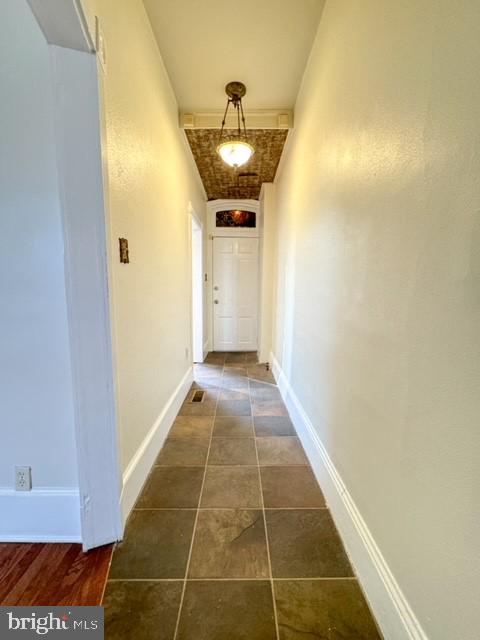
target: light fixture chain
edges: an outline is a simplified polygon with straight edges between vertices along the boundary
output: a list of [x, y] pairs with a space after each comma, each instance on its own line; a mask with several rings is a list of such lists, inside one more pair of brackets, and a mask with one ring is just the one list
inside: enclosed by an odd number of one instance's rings
[[[244, 134], [245, 138], [247, 138], [246, 127], [245, 119], [243, 109], [242, 101], [240, 99], [240, 104], [241, 114], [243, 126]], [[239, 133], [240, 131], [240, 126], [239, 128]]]
[[[240, 111], [238, 101], [235, 105], [235, 107], [237, 111], [237, 122], [238, 136], [242, 135], [241, 134], [240, 121]], [[241, 104], [241, 99], [240, 101], [240, 106]]]
[[227, 100], [227, 103], [223, 118], [222, 123], [219, 139], [219, 142], [221, 142], [226, 121], [227, 114], [230, 104], [230, 100]]

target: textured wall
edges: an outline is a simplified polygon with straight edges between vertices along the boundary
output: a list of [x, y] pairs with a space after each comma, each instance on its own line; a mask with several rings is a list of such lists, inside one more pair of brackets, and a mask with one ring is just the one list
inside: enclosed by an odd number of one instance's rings
[[477, 1], [415, 0], [388, 3], [381, 0], [328, 0], [296, 107], [294, 134], [277, 185], [279, 226], [276, 355], [417, 616], [432, 640], [473, 640], [478, 638], [479, 618], [480, 463], [480, 201], [480, 5]]
[[[190, 346], [190, 277], [188, 245], [189, 224], [188, 205], [190, 200], [198, 216], [204, 216], [204, 197], [198, 178], [188, 160], [188, 147], [178, 127], [177, 105], [141, 0], [84, 0], [90, 28], [94, 29], [94, 14], [99, 16], [106, 41], [108, 72], [103, 78], [105, 101], [110, 208], [115, 344], [118, 385], [121, 461], [124, 470], [190, 365], [191, 354], [184, 353]], [[118, 258], [118, 237], [129, 239], [130, 265], [120, 264]]]
[[[10, 489], [14, 487], [14, 465], [31, 465], [34, 487], [76, 487], [78, 483], [76, 466], [71, 377], [64, 275], [62, 229], [57, 174], [53, 112], [53, 90], [48, 46], [26, 2], [5, 0], [0, 3], [0, 73], [1, 83], [0, 118], [0, 357], [0, 410], [0, 487]], [[30, 510], [30, 504], [24, 500], [18, 514], [23, 509]]]

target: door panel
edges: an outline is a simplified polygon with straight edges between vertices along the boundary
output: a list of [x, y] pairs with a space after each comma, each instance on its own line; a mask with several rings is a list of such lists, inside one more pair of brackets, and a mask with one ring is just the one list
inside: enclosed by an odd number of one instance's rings
[[216, 237], [213, 241], [213, 285], [214, 349], [219, 351], [252, 350], [257, 350], [258, 261], [258, 238], [228, 238]]

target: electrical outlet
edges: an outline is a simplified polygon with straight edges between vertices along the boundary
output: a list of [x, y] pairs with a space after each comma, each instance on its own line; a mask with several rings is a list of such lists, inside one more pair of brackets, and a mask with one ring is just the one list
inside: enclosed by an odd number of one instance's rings
[[188, 360], [189, 358], [189, 348], [187, 347], [185, 347], [185, 359]]
[[27, 466], [15, 466], [15, 491], [30, 491], [32, 488], [31, 471], [31, 467]]

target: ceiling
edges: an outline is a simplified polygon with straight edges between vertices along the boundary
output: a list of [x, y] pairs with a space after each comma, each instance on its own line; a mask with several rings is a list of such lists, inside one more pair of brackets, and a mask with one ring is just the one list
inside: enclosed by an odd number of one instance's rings
[[248, 139], [255, 149], [255, 153], [247, 164], [241, 167], [236, 171], [224, 163], [215, 151], [218, 143], [219, 131], [211, 129], [187, 129], [185, 132], [206, 191], [208, 200], [219, 199], [258, 199], [262, 183], [273, 181], [288, 132], [288, 130], [254, 129], [248, 131]]
[[323, 8], [324, 0], [143, 0], [181, 111], [189, 112], [224, 108], [226, 100], [224, 89], [227, 82], [237, 79], [247, 85], [247, 94], [244, 101], [244, 109], [293, 108], [303, 73]]

